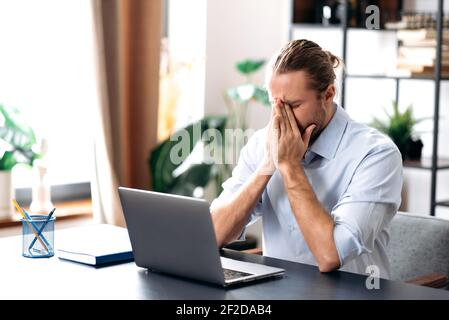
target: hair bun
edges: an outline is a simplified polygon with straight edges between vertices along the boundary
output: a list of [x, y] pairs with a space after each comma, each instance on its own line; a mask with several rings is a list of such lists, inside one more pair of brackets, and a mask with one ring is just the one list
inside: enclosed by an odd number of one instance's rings
[[332, 66], [335, 68], [339, 67], [342, 62], [339, 58], [330, 52], [329, 51], [325, 51], [323, 50], [327, 55]]

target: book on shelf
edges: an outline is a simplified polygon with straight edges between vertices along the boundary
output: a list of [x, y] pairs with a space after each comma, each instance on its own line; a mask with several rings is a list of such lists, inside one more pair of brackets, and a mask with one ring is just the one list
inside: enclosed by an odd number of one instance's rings
[[[402, 41], [402, 45], [412, 47], [431, 47], [435, 48], [437, 44], [437, 43], [436, 39], [427, 39], [423, 40], [412, 40]], [[443, 40], [442, 43], [442, 47], [446, 47], [449, 46], [449, 40]]]
[[[420, 29], [412, 30], [408, 29], [410, 30], [398, 30], [397, 32], [397, 36], [398, 40], [405, 41], [410, 41], [431, 40], [435, 40], [436, 38], [436, 30], [434, 29]], [[449, 30], [443, 30], [442, 37], [444, 41], [449, 41]]]
[[[435, 74], [435, 69], [434, 67], [424, 66], [410, 66], [398, 65], [397, 70], [395, 70], [395, 72], [396, 76], [409, 77], [424, 77], [422, 76], [428, 77], [426, 76], [433, 77]], [[441, 69], [441, 73], [440, 73], [442, 77], [448, 77], [449, 75], [449, 67], [442, 67]]]
[[[431, 76], [434, 74], [434, 70], [436, 63], [436, 47], [429, 47], [423, 46], [421, 47], [401, 45], [398, 50], [397, 67], [398, 69], [402, 69], [409, 72], [411, 76]], [[442, 68], [441, 72], [442, 76], [447, 76], [449, 69], [449, 46], [441, 46], [441, 64]]]
[[[434, 70], [433, 68], [430, 70], [417, 71], [413, 71], [410, 73], [410, 77], [430, 77], [428, 78], [434, 77]], [[441, 77], [449, 77], [449, 70], [441, 70]]]
[[[414, 47], [431, 47], [435, 48], [437, 44], [436, 35], [436, 30], [432, 29], [418, 29], [416, 30], [401, 30], [397, 31], [397, 38], [401, 41], [403, 46]], [[442, 34], [442, 46], [449, 46], [449, 31], [445, 30]]]
[[[418, 60], [402, 59], [400, 56], [397, 61], [397, 68], [400, 69], [405, 69], [410, 70], [416, 72], [420, 72], [424, 70], [425, 68], [429, 68], [433, 70], [434, 69], [436, 65], [434, 60], [433, 59], [425, 61], [426, 60]], [[442, 70], [445, 71], [448, 67], [449, 69], [449, 60], [445, 60], [441, 62]]]
[[[416, 47], [404, 46], [400, 46], [398, 52], [400, 57], [407, 59], [432, 59], [432, 60], [436, 58], [436, 47]], [[449, 60], [449, 46], [443, 46], [441, 49], [441, 60]]]

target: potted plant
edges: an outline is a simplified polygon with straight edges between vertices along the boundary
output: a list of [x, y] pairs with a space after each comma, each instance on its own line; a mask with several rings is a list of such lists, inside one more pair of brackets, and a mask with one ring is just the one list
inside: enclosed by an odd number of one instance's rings
[[[224, 144], [223, 140], [219, 142], [214, 139], [211, 141], [205, 141], [205, 134], [209, 129], [216, 130], [223, 136], [227, 120], [225, 116], [206, 116], [206, 117], [179, 130], [163, 141], [151, 150], [148, 162], [152, 179], [152, 189], [159, 192], [176, 194], [193, 197], [197, 188], [205, 188], [212, 179], [223, 181], [229, 176], [230, 170], [229, 166], [223, 161], [223, 163], [212, 163], [205, 161], [198, 163], [192, 161], [192, 153], [196, 146], [201, 142], [203, 143], [203, 149], [209, 145], [214, 147], [218, 152], [223, 148]], [[180, 142], [178, 137], [182, 136], [180, 132], [186, 133], [189, 141], [185, 144], [186, 148], [180, 152], [179, 147]], [[180, 161], [174, 162], [172, 156], [174, 152], [180, 157]], [[218, 183], [216, 192], [217, 196], [221, 191], [221, 183]], [[199, 135], [195, 135], [195, 128], [199, 129]], [[184, 165], [185, 161], [189, 165]]]
[[245, 78], [245, 82], [242, 84], [228, 89], [225, 93], [225, 99], [228, 109], [229, 117], [228, 126], [232, 128], [238, 128], [243, 130], [247, 130], [247, 112], [250, 103], [256, 101], [266, 106], [270, 106], [270, 104], [267, 90], [261, 86], [253, 83], [252, 78], [253, 74], [257, 72], [264, 64], [266, 60], [255, 60], [247, 59], [236, 63], [236, 68], [240, 74], [242, 74]]
[[[179, 136], [179, 132], [174, 133], [156, 146], [150, 153], [148, 163], [152, 179], [152, 187], [154, 191], [178, 194], [188, 196], [193, 196], [197, 188], [204, 188], [213, 180], [215, 187], [215, 196], [219, 195], [222, 190], [221, 184], [231, 175], [232, 167], [226, 162], [224, 149], [229, 147], [229, 143], [225, 138], [225, 128], [247, 130], [246, 115], [250, 103], [256, 101], [268, 106], [270, 105], [266, 89], [252, 82], [252, 75], [262, 67], [265, 62], [264, 60], [251, 60], [247, 59], [236, 63], [236, 68], [246, 79], [245, 83], [227, 90], [224, 94], [228, 109], [228, 115], [208, 116], [179, 130], [189, 133], [190, 141], [182, 157], [182, 163], [173, 163], [170, 158], [171, 153], [176, 150], [178, 141], [172, 138]], [[203, 148], [209, 145], [214, 145], [215, 149], [221, 153], [222, 163], [210, 163], [206, 161], [199, 163], [191, 163], [192, 152], [197, 144], [203, 142]], [[202, 140], [202, 134], [209, 129], [218, 130], [223, 138], [218, 143], [215, 139], [206, 142]], [[195, 127], [199, 127], [201, 135], [197, 137], [193, 132]], [[181, 166], [186, 162], [191, 164]]]
[[386, 122], [375, 117], [371, 125], [391, 138], [398, 148], [401, 153], [403, 160], [420, 160], [421, 158], [423, 145], [422, 141], [419, 137], [415, 137], [414, 126], [424, 119], [415, 119], [413, 116], [412, 105], [409, 105], [404, 112], [400, 112], [397, 102], [393, 101], [392, 104], [392, 111], [391, 115], [387, 110], [385, 110], [387, 118]]
[[[265, 63], [265, 60], [257, 60], [248, 59], [237, 62], [235, 66], [238, 72], [245, 77], [244, 83], [226, 90], [224, 96], [228, 112], [227, 128], [234, 130], [240, 130], [245, 133], [248, 128], [247, 119], [248, 115], [247, 115], [250, 105], [256, 102], [264, 106], [271, 106], [268, 93], [265, 87], [257, 84], [253, 81], [253, 75], [260, 70]], [[246, 134], [240, 136], [236, 136], [235, 140], [227, 141], [226, 149], [233, 150], [233, 154], [239, 154], [245, 142], [244, 141]]]
[[0, 218], [10, 217], [13, 213], [13, 210], [11, 201], [14, 196], [13, 192], [11, 172], [14, 166], [20, 163], [32, 165], [34, 160], [40, 156], [32, 149], [36, 142], [35, 134], [31, 127], [25, 123], [17, 109], [0, 104]]

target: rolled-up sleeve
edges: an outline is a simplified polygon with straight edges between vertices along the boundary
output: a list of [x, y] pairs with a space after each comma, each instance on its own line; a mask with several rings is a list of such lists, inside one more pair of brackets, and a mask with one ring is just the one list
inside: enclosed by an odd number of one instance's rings
[[396, 209], [394, 205], [386, 203], [362, 202], [354, 202], [339, 206], [333, 213], [335, 224], [333, 236], [336, 247], [339, 257], [341, 266], [345, 265], [349, 261], [364, 253], [371, 253], [374, 247], [376, 238], [383, 228], [389, 223], [396, 212]]
[[402, 176], [402, 161], [399, 151], [395, 148], [385, 148], [372, 151], [360, 164], [355, 172], [345, 193], [331, 212], [334, 222], [334, 230], [333, 237], [340, 260], [340, 265], [344, 266], [349, 261], [364, 253], [371, 253], [374, 248], [376, 239], [381, 231], [388, 227], [401, 202]]

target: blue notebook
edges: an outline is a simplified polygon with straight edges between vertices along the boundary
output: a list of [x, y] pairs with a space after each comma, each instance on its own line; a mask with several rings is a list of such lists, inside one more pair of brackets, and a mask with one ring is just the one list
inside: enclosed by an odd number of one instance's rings
[[133, 260], [133, 255], [127, 229], [111, 225], [101, 224], [99, 225], [92, 225], [76, 228], [63, 230], [56, 233], [55, 238], [55, 243], [57, 256], [62, 259], [69, 260], [95, 266], [120, 262], [124, 262]]

